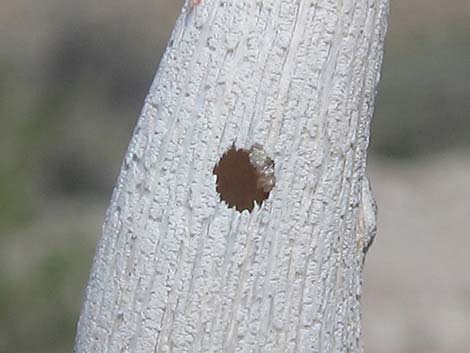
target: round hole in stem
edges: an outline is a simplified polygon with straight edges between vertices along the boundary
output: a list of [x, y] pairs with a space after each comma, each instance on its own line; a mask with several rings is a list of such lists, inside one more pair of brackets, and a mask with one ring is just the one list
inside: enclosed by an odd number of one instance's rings
[[274, 162], [267, 155], [260, 145], [256, 144], [248, 150], [232, 148], [225, 152], [214, 168], [213, 173], [217, 176], [216, 188], [221, 200], [227, 203], [229, 207], [234, 208], [240, 212], [247, 210], [250, 212], [254, 209], [255, 201], [259, 206], [267, 199], [275, 184], [274, 169]]

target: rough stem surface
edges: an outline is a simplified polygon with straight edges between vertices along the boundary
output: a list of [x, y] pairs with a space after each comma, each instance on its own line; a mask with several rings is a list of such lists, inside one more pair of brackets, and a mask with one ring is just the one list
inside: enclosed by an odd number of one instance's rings
[[[75, 349], [77, 353], [213, 353], [361, 352], [360, 297], [364, 254], [375, 232], [375, 210], [365, 174], [369, 129], [382, 59], [389, 0], [190, 0], [183, 8], [138, 122], [112, 198], [95, 258], [78, 327]], [[252, 211], [239, 212], [219, 200], [212, 171], [218, 160], [234, 143], [237, 148], [249, 149], [257, 143], [274, 162], [276, 183], [267, 200]]]

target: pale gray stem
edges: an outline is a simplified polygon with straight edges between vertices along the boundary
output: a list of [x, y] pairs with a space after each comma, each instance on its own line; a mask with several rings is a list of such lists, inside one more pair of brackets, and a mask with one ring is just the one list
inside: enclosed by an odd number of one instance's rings
[[[78, 327], [75, 349], [76, 353], [216, 353], [361, 352], [360, 295], [363, 252], [369, 242], [372, 217], [364, 182], [370, 123], [382, 59], [388, 0], [192, 0], [184, 6], [148, 96], [124, 162], [113, 196], [95, 258]], [[214, 167], [224, 153], [233, 147], [261, 151], [272, 164], [263, 165], [271, 188], [269, 198], [250, 211], [239, 212], [222, 202], [216, 190]]]

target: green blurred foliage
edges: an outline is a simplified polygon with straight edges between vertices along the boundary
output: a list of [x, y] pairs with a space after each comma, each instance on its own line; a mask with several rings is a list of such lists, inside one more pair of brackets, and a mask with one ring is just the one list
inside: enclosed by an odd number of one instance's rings
[[[24, 0], [5, 6], [0, 17], [0, 78], [0, 329], [0, 353], [71, 352], [82, 295], [106, 204], [141, 106], [181, 2], [147, 0], [135, 5], [123, 1], [109, 2], [104, 9], [90, 0], [75, 4], [53, 0], [38, 2]], [[470, 43], [468, 39], [470, 16], [466, 6], [459, 14], [437, 22], [421, 18], [411, 27], [400, 11], [393, 13], [386, 50], [385, 62], [374, 121], [371, 149], [377, 158], [414, 158], [452, 148], [468, 148], [470, 141], [470, 101], [468, 85], [470, 81]]]
[[[385, 60], [372, 130], [372, 139], [371, 150], [377, 157], [406, 158], [418, 158], [425, 155], [455, 148], [470, 148], [470, 90], [468, 86], [470, 79], [470, 44], [468, 40], [470, 25], [456, 24], [442, 32], [434, 32], [408, 39], [406, 43], [391, 40], [387, 43]], [[393, 31], [389, 35], [393, 37]]]
[[[1, 274], [0, 281], [2, 296], [0, 300], [0, 309], [3, 318], [0, 328], [4, 336], [6, 347], [3, 347], [6, 352], [45, 352], [58, 349], [65, 351], [69, 350], [76, 323], [76, 304], [67, 299], [66, 290], [72, 287], [79, 289], [78, 285], [70, 281], [76, 278], [84, 278], [80, 272], [83, 270], [80, 248], [73, 247], [55, 252], [51, 251], [27, 276], [13, 276], [9, 274]], [[80, 301], [80, 296], [74, 296], [75, 300]], [[17, 317], [21, 313], [21, 318]]]

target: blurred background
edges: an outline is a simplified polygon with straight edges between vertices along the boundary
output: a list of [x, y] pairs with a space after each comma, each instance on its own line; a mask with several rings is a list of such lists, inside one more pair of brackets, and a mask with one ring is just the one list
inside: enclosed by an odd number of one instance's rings
[[[97, 0], [0, 0], [0, 353], [63, 353], [71, 351], [83, 293], [96, 243], [119, 168], [143, 102], [183, 0]], [[363, 316], [365, 348], [370, 353], [469, 353], [470, 346], [470, 0], [393, 0], [382, 79], [373, 126], [369, 172], [379, 207], [379, 234], [366, 262]]]

